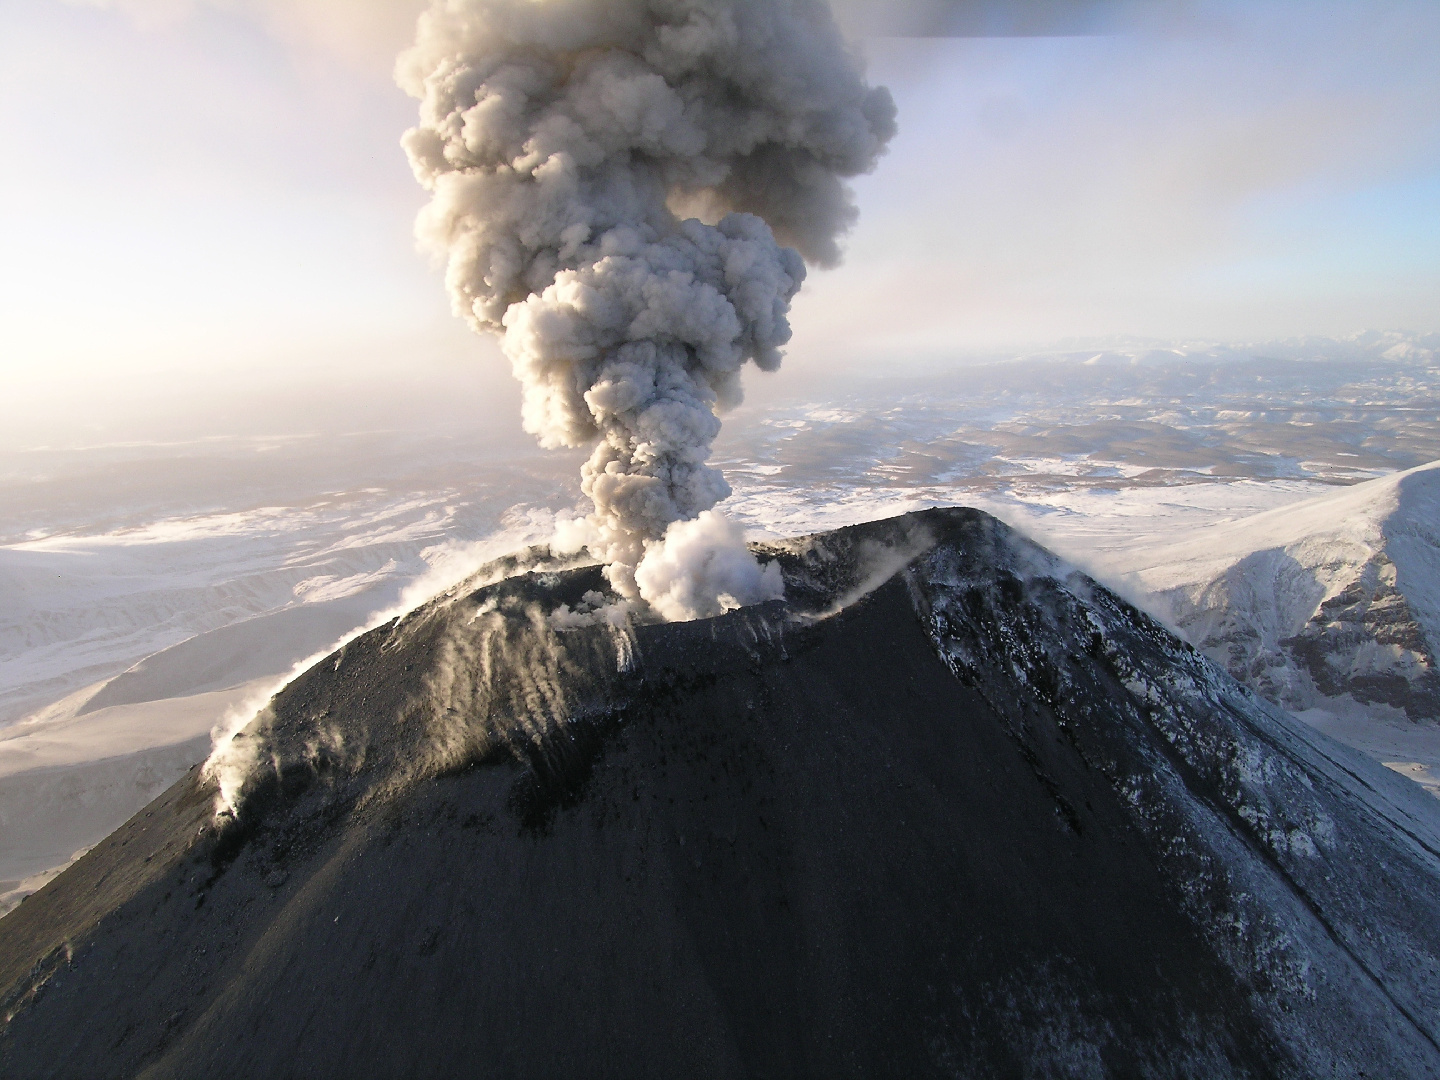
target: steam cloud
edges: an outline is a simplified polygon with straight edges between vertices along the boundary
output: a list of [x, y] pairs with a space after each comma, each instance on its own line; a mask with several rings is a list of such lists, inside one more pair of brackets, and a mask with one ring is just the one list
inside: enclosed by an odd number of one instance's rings
[[416, 226], [421, 242], [445, 258], [451, 302], [476, 330], [497, 333], [524, 389], [523, 425], [547, 447], [595, 445], [582, 474], [582, 489], [595, 505], [583, 537], [621, 596], [643, 599], [667, 619], [695, 618], [780, 595], [779, 574], [764, 570], [744, 546], [742, 531], [710, 511], [731, 489], [707, 459], [721, 424], [716, 413], [741, 401], [740, 370], [747, 361], [774, 371], [790, 336], [788, 308], [805, 275], [804, 258], [825, 266], [839, 261], [838, 238], [857, 217], [844, 179], [871, 170], [895, 129], [893, 100], [884, 88], [869, 88], [822, 0], [434, 0], [396, 71], [402, 88], [421, 100], [421, 123], [402, 140], [418, 179], [433, 195]]

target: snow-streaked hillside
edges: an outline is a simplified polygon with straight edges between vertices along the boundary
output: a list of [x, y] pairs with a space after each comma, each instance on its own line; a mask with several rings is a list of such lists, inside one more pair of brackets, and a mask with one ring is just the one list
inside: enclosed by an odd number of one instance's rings
[[1316, 709], [1353, 719], [1365, 716], [1381, 720], [1440, 721], [1440, 675], [1436, 654], [1440, 641], [1440, 461], [1239, 520], [1201, 528], [1173, 542], [1131, 553], [1133, 580], [1153, 597], [1152, 605], [1196, 645], [1272, 701], [1300, 714]]
[[546, 618], [608, 587], [598, 567], [558, 567], [541, 552], [486, 573], [487, 585], [454, 589], [309, 666], [224, 750], [0, 922], [0, 996], [9, 1002], [0, 1065], [5, 1075], [372, 1075], [406, 1071], [405, 1050], [421, 1044], [433, 1072], [561, 1075], [756, 1075], [776, 1061], [779, 1075], [1270, 1077], [1439, 1077], [1440, 803], [1271, 706], [1110, 592], [980, 511], [935, 510], [762, 547], [785, 578], [786, 598], [693, 623]]

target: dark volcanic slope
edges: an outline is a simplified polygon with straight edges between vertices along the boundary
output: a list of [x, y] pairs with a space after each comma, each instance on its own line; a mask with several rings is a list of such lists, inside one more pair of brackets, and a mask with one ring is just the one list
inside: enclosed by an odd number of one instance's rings
[[21, 1077], [410, 1076], [594, 1077], [1101, 1076], [1439, 1076], [1440, 807], [1413, 785], [1275, 712], [1127, 605], [984, 514], [950, 509], [839, 531], [779, 548], [791, 599], [700, 623], [551, 630], [550, 614], [601, 584], [594, 568], [527, 574], [438, 601], [357, 640], [295, 681], [234, 749], [249, 766], [238, 818], [214, 818], [215, 784], [191, 775], [0, 923], [0, 1075]]

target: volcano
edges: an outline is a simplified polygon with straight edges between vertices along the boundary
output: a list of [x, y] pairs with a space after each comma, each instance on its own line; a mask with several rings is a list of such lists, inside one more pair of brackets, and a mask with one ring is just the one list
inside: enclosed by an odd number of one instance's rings
[[12, 1077], [387, 1076], [603, 1077], [1440, 1076], [1440, 803], [1403, 778], [1293, 720], [1115, 595], [985, 514], [949, 508], [757, 548], [783, 569], [787, 598], [690, 623], [648, 623], [623, 616], [596, 566], [564, 566], [533, 550], [355, 640], [290, 683], [208, 772], [196, 769], [0, 922], [0, 1073]]

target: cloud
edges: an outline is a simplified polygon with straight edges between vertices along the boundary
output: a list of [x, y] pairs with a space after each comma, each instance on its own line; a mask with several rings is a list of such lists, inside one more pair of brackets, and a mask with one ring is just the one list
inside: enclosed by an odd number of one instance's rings
[[652, 545], [634, 572], [639, 589], [651, 607], [668, 621], [683, 621], [716, 616], [727, 611], [784, 596], [780, 564], [773, 562], [761, 566], [745, 546], [743, 530], [737, 524], [712, 511], [704, 511], [695, 519], [670, 524], [661, 544]]
[[[740, 402], [740, 372], [747, 363], [775, 371], [791, 332], [787, 314], [810, 261], [833, 266], [857, 213], [846, 180], [871, 170], [896, 128], [889, 92], [869, 85], [825, 7], [800, 0], [685, 0], [660, 6], [635, 0], [454, 0], [435, 4], [421, 20], [418, 41], [397, 63], [397, 79], [420, 103], [420, 122], [403, 140], [417, 178], [432, 196], [416, 227], [422, 244], [444, 261], [453, 308], [478, 331], [498, 334], [524, 392], [523, 425], [547, 447], [594, 447], [582, 471], [582, 490], [593, 502], [591, 547], [622, 597], [650, 599], [635, 569], [669, 541], [671, 525], [699, 517], [731, 493], [721, 473], [707, 464], [722, 409]], [[706, 533], [759, 574], [743, 544], [716, 526]], [[668, 583], [660, 601], [678, 611], [705, 607], [690, 595], [673, 603]]]

